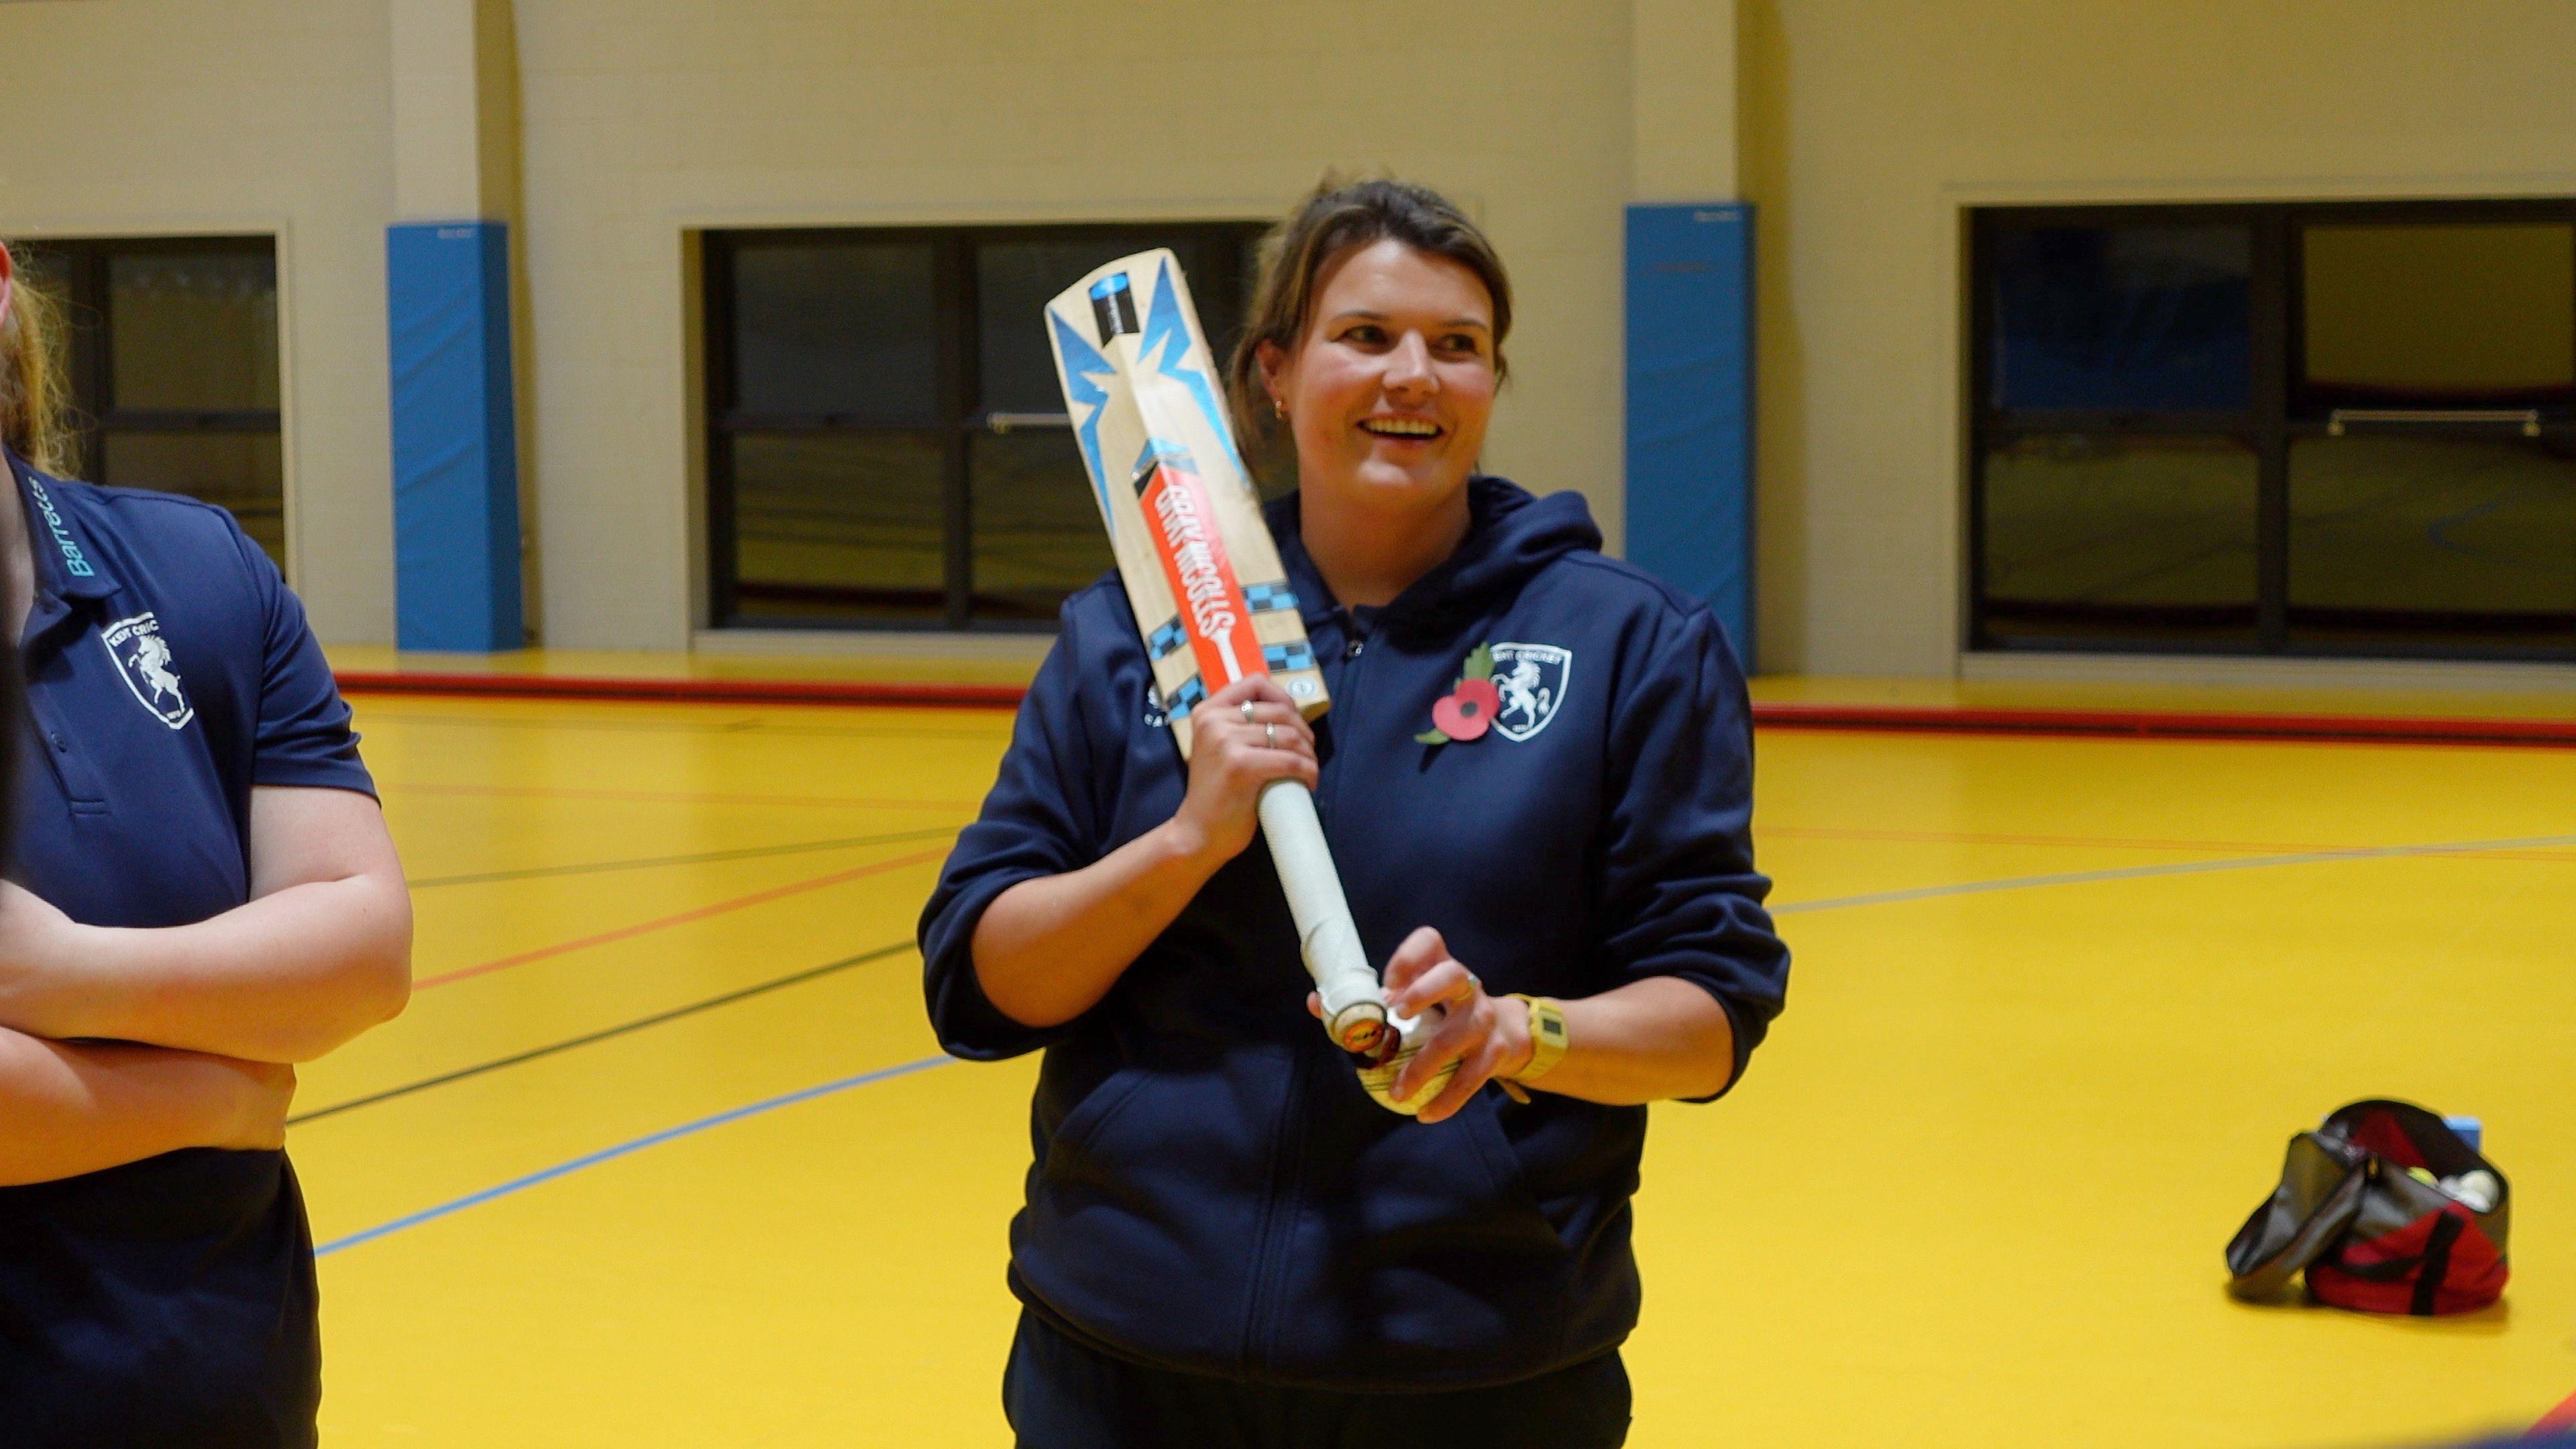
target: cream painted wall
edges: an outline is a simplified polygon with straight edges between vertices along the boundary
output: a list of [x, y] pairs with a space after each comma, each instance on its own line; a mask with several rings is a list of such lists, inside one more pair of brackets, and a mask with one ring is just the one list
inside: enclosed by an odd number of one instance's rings
[[1519, 304], [1511, 347], [1515, 377], [1494, 427], [1488, 463], [1539, 490], [1581, 489], [1615, 536], [1620, 465], [1620, 225], [1631, 176], [1628, 0], [1492, 0], [1463, 25], [1455, 7], [1412, 0], [1312, 0], [1216, 5], [1194, 0], [953, 0], [937, 5], [795, 3], [791, 0], [552, 0], [518, 7], [526, 239], [540, 417], [536, 449], [549, 644], [682, 647], [694, 622], [697, 516], [684, 235], [702, 227], [1272, 217], [1330, 166], [1392, 172], [1452, 191], [1488, 225], [1513, 271]]
[[[1271, 216], [1328, 166], [1391, 170], [1453, 190], [1494, 230], [1521, 288], [1515, 370], [1488, 461], [1538, 488], [1579, 487], [1619, 537], [1621, 203], [1724, 188], [1740, 149], [1744, 191], [1761, 206], [1763, 655], [1773, 669], [1942, 675], [1958, 667], [1962, 514], [1960, 210], [1980, 202], [2576, 193], [2576, 8], [2555, 0], [2428, 6], [2413, 0], [2171, 0], [2151, 8], [2109, 0], [1742, 0], [1739, 31], [1719, 23], [1736, 0], [1489, 0], [1471, 28], [1422, 1], [954, 0], [935, 6], [778, 0], [534, 0], [516, 7], [526, 307], [521, 363], [548, 643], [684, 647], [697, 610], [691, 230], [713, 226]], [[393, 632], [381, 229], [396, 215], [390, 5], [424, 0], [38, 0], [0, 5], [0, 129], [0, 236], [273, 230], [281, 247], [291, 568], [326, 638], [383, 641]], [[1124, 42], [1182, 83], [1160, 116], [1147, 67], [1102, 61]], [[1739, 107], [1716, 104], [1740, 57]]]
[[393, 625], [383, 241], [391, 194], [385, 0], [152, 0], [152, 4], [43, 1], [0, 5], [0, 237], [272, 232], [278, 237], [290, 574], [328, 640], [389, 641]]
[[2576, 7], [2559, 0], [2482, 0], [2473, 6], [2396, 0], [1955, 0], [1744, 0], [1746, 192], [1762, 209], [1760, 481], [1763, 656], [1768, 668], [1816, 673], [1947, 674], [1959, 663], [1964, 502], [1961, 210], [1985, 202], [2576, 194]]

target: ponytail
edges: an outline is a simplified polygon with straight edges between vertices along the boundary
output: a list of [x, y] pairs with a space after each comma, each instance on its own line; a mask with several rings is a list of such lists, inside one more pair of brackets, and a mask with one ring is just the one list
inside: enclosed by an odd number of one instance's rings
[[50, 292], [32, 284], [25, 270], [16, 273], [8, 313], [0, 321], [0, 440], [26, 462], [43, 471], [60, 474], [70, 467], [70, 432], [66, 426], [60, 348], [64, 335], [63, 303]]

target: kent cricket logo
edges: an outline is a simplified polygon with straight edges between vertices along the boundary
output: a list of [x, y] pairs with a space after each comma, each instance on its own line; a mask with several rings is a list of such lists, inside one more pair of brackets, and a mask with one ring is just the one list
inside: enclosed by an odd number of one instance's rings
[[174, 652], [162, 634], [155, 614], [148, 612], [109, 624], [100, 635], [121, 676], [140, 703], [172, 730], [183, 728], [193, 717], [193, 707], [186, 698], [180, 677], [171, 666]]
[[1514, 742], [1526, 741], [1544, 729], [1553, 718], [1565, 698], [1570, 681], [1572, 654], [1561, 646], [1500, 641], [1492, 646], [1495, 668], [1492, 678], [1500, 699], [1493, 723], [1494, 732]]

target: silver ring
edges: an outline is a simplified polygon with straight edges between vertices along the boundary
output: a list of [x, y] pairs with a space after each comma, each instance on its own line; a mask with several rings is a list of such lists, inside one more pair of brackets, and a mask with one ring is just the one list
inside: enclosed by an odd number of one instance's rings
[[1265, 723], [1265, 747], [1276, 749], [1276, 725]]
[[1247, 699], [1241, 703], [1240, 708], [1243, 720], [1248, 723], [1254, 721], [1256, 715], [1255, 711], [1256, 707], [1255, 701]]

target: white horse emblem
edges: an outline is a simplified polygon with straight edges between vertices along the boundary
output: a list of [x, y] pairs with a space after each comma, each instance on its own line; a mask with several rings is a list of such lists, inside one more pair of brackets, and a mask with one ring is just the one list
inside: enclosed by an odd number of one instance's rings
[[173, 667], [174, 652], [160, 631], [156, 615], [149, 612], [107, 625], [100, 637], [132, 694], [171, 730], [180, 729], [193, 718], [193, 708], [186, 697], [182, 681]]
[[1495, 663], [1493, 681], [1502, 699], [1494, 721], [1495, 732], [1512, 741], [1525, 741], [1546, 727], [1562, 704], [1570, 682], [1571, 651], [1558, 646], [1523, 643], [1497, 643], [1492, 646]]

